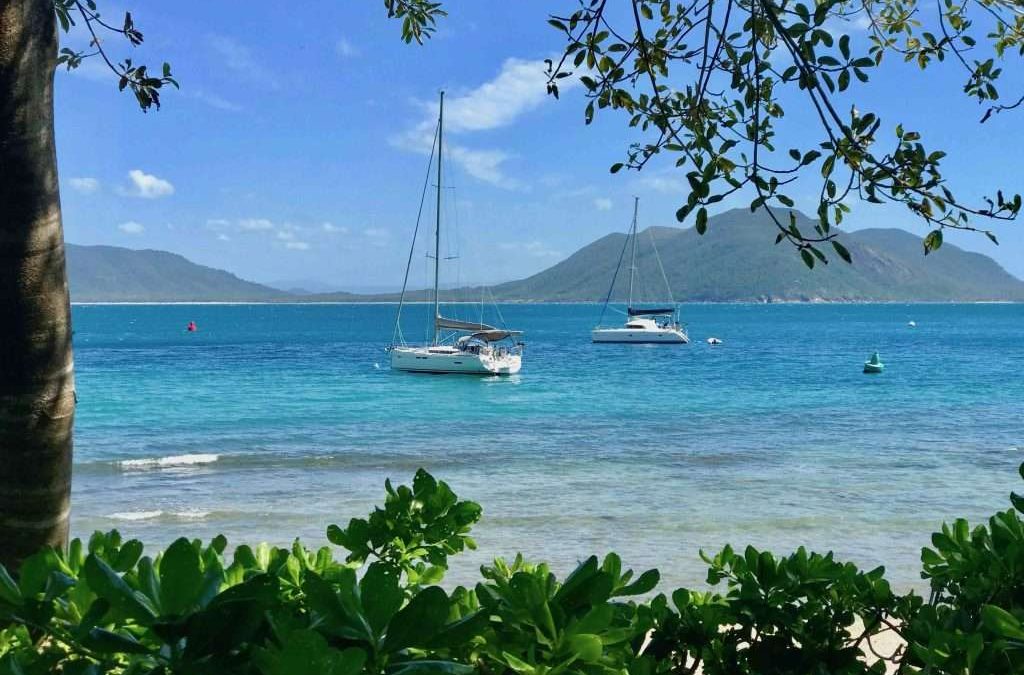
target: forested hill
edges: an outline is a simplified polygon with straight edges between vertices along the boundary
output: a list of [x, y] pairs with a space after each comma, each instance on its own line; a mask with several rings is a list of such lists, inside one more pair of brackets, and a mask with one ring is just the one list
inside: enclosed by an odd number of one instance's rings
[[72, 302], [120, 302], [261, 301], [287, 299], [289, 294], [263, 285], [243, 280], [228, 272], [196, 264], [177, 254], [156, 250], [138, 250], [109, 246], [87, 246], [68, 244], [66, 248], [69, 282]]
[[[675, 300], [694, 301], [1024, 301], [1024, 284], [986, 256], [965, 251], [947, 243], [939, 250], [925, 257], [920, 238], [902, 229], [865, 229], [840, 235], [854, 262], [849, 266], [832, 253], [829, 264], [808, 269], [789, 244], [773, 245], [775, 230], [763, 215], [735, 209], [709, 219], [708, 231], [702, 236], [692, 229], [654, 227], [641, 232], [638, 241], [636, 298], [653, 301], [665, 299], [667, 293], [654, 251], [658, 251]], [[495, 286], [494, 293], [499, 300], [532, 301], [565, 301], [602, 300], [606, 295], [627, 235], [616, 232], [591, 243], [558, 264], [528, 278]], [[613, 299], [624, 300], [628, 281], [628, 250], [613, 293]], [[798, 225], [802, 231], [813, 231], [813, 222], [799, 214]]]
[[[668, 294], [654, 253], [657, 249], [674, 298], [683, 301], [764, 302], [787, 301], [925, 301], [933, 302], [1024, 301], [1024, 284], [985, 255], [970, 253], [948, 243], [926, 257], [919, 237], [900, 229], [865, 229], [840, 235], [852, 256], [852, 266], [832, 254], [830, 263], [809, 271], [789, 244], [773, 245], [775, 230], [763, 215], [735, 209], [709, 219], [708, 231], [702, 237], [693, 229], [653, 227], [639, 233], [635, 298], [641, 301], [666, 301]], [[154, 250], [133, 250], [115, 247], [67, 245], [72, 300], [80, 302], [289, 301], [396, 301], [397, 294], [358, 295], [344, 292], [314, 294], [289, 293], [241, 279], [228, 272], [192, 263], [180, 255]], [[628, 237], [622, 232], [599, 238], [555, 265], [526, 279], [499, 284], [491, 289], [496, 300], [512, 302], [603, 301]], [[628, 281], [628, 252], [612, 293], [615, 301], [625, 301]], [[480, 299], [479, 287], [447, 292], [449, 299]], [[799, 214], [798, 224], [802, 231], [813, 231], [813, 222]], [[423, 300], [427, 296], [422, 290], [410, 292], [410, 300]]]

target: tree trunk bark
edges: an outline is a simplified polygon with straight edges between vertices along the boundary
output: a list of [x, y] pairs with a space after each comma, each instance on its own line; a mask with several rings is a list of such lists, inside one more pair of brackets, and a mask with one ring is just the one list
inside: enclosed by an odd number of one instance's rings
[[45, 545], [64, 546], [67, 540], [70, 499], [73, 418], [75, 403], [69, 298], [67, 285], [53, 124], [53, 81], [57, 55], [57, 31], [53, 0], [0, 0], [0, 563], [15, 569], [22, 559]]

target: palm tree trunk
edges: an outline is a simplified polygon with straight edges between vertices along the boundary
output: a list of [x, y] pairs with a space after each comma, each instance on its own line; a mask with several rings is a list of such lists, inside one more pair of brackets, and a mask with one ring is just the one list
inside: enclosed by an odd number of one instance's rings
[[61, 546], [66, 544], [70, 501], [72, 431], [75, 402], [70, 317], [53, 126], [53, 82], [57, 53], [57, 35], [53, 0], [1, 0], [0, 5], [0, 563], [13, 568], [26, 556], [46, 544]]

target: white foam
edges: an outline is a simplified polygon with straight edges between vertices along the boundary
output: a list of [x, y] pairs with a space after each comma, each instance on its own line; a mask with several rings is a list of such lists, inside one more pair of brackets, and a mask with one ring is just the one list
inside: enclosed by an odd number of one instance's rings
[[151, 511], [140, 511], [118, 512], [107, 515], [106, 517], [114, 520], [135, 521], [151, 520], [162, 518], [181, 520], [200, 520], [204, 519], [210, 515], [209, 511], [194, 510], [172, 511], [155, 510]]
[[210, 512], [197, 510], [186, 510], [188, 511], [175, 512], [167, 514], [167, 515], [184, 520], [201, 520], [209, 516]]
[[119, 462], [119, 466], [124, 469], [138, 469], [192, 466], [214, 463], [220, 459], [219, 455], [210, 453], [199, 453], [152, 458], [147, 458], [126, 460]]
[[133, 521], [148, 520], [160, 517], [165, 512], [158, 510], [156, 511], [119, 512], [107, 515], [108, 518], [119, 520]]

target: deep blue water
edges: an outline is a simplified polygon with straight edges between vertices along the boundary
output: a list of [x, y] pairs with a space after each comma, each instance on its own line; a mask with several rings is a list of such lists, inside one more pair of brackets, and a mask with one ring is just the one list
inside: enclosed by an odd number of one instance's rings
[[[1024, 457], [1024, 305], [700, 305], [683, 307], [694, 343], [684, 346], [591, 345], [588, 334], [601, 308], [590, 305], [503, 305], [508, 324], [527, 331], [523, 373], [505, 379], [390, 373], [383, 347], [391, 340], [394, 305], [136, 305], [73, 307], [78, 390], [73, 527], [76, 536], [110, 527], [158, 545], [184, 534], [207, 537], [223, 532], [231, 541], [289, 543], [296, 535], [319, 547], [326, 525], [364, 514], [381, 499], [384, 478], [405, 481], [422, 465], [485, 507], [476, 535], [481, 549], [458, 563], [454, 579], [466, 579], [482, 561], [519, 552], [549, 560], [563, 572], [587, 554], [618, 550], [633, 567], [659, 566], [668, 586], [703, 582], [698, 550], [750, 543], [784, 552], [803, 544], [870, 566], [885, 564], [897, 586], [918, 585], [918, 552], [942, 520], [964, 515], [976, 520], [1006, 506], [1008, 491], [1019, 487], [1016, 466]], [[882, 376], [862, 375], [861, 363], [877, 348], [888, 367]], [[421, 326], [426, 308], [413, 306], [406, 325]], [[712, 348], [703, 341], [713, 334], [726, 343]], [[183, 331], [190, 319], [200, 325], [197, 334]]]

